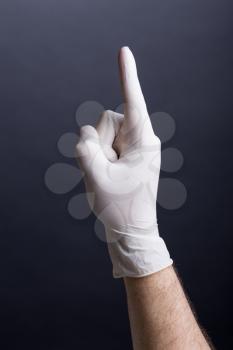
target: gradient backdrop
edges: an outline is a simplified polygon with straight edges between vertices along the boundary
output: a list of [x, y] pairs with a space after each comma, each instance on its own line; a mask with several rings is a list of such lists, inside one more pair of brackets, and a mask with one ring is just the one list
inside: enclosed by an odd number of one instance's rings
[[[108, 0], [0, 0], [0, 111], [1, 129], [0, 236], [0, 341], [2, 349], [66, 350], [99, 348], [108, 350], [131, 349], [131, 345], [124, 290], [121, 281], [113, 280], [106, 246], [96, 236], [93, 228], [94, 216], [82, 221], [72, 219], [65, 208], [71, 195], [57, 196], [49, 192], [44, 183], [44, 173], [52, 163], [66, 161], [58, 152], [56, 144], [60, 136], [67, 131], [76, 131], [75, 110], [85, 100], [95, 100], [113, 110], [121, 101], [116, 58], [119, 46], [129, 45], [136, 55], [141, 81], [150, 112], [164, 111], [172, 115], [176, 122], [176, 134], [168, 145], [177, 147], [183, 152], [185, 162], [183, 168], [174, 176], [184, 183], [188, 192], [188, 199], [183, 208], [177, 211], [159, 210], [160, 231], [166, 241], [189, 296], [201, 322], [219, 350], [233, 349], [232, 323], [232, 241], [232, 196], [233, 188], [232, 165], [232, 103], [233, 73], [232, 23], [233, 3], [229, 0], [162, 0], [158, 1]], [[73, 193], [83, 192], [84, 185], [80, 183]]]

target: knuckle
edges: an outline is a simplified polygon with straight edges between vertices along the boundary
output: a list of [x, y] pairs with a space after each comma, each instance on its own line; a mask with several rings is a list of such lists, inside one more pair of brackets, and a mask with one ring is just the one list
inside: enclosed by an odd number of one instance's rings
[[82, 142], [78, 142], [76, 146], [76, 154], [79, 155], [82, 153], [83, 147], [83, 143]]
[[154, 136], [155, 142], [158, 146], [161, 146], [161, 141], [157, 135]]
[[91, 129], [89, 128], [93, 128], [89, 125], [85, 125], [81, 127], [80, 130], [80, 134], [82, 134], [87, 132]]
[[95, 137], [96, 136], [96, 132], [94, 128], [90, 125], [85, 125], [80, 128], [80, 138], [83, 140], [85, 140], [91, 137]]
[[108, 116], [112, 114], [114, 112], [112, 110], [108, 109], [109, 110], [105, 110], [105, 112]]
[[102, 118], [106, 119], [110, 119], [113, 113], [113, 111], [112, 111], [108, 109], [109, 110], [104, 110], [101, 115]]
[[122, 123], [124, 116], [124, 115], [117, 113], [109, 109], [103, 112], [100, 119], [100, 122], [106, 123], [108, 125], [112, 125], [110, 126], [115, 128], [114, 129], [118, 131]]
[[81, 141], [76, 145], [75, 150], [75, 156], [79, 159], [86, 159], [88, 157], [89, 153], [88, 147], [86, 141]]

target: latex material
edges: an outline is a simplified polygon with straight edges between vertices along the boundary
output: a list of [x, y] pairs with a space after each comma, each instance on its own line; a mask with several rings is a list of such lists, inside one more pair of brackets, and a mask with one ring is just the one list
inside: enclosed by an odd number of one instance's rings
[[98, 218], [104, 223], [106, 230], [106, 238], [110, 255], [113, 265], [113, 276], [117, 278], [126, 276], [137, 277], [144, 276], [160, 270], [172, 264], [167, 248], [163, 240], [159, 235], [156, 212], [156, 203], [161, 157], [161, 150], [160, 141], [153, 131], [137, 75], [135, 60], [130, 50], [126, 47], [121, 49], [119, 59], [120, 74], [125, 106], [123, 115], [110, 111], [103, 113], [95, 129], [91, 126], [82, 127], [80, 133], [80, 140], [77, 146], [77, 154], [80, 165], [85, 174], [85, 181], [87, 193], [90, 204]]

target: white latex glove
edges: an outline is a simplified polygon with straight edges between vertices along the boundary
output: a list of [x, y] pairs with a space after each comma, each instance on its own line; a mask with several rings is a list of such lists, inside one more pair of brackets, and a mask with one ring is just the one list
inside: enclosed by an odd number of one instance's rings
[[129, 48], [125, 47], [120, 50], [119, 57], [120, 76], [124, 99], [124, 115], [109, 111], [104, 112], [97, 125], [96, 129], [88, 125], [81, 128], [80, 133], [80, 140], [77, 146], [77, 153], [79, 164], [85, 175], [85, 182], [89, 202], [96, 215], [104, 224], [106, 231], [106, 238], [113, 267], [113, 277], [141, 277], [158, 271], [172, 264], [166, 245], [159, 235], [156, 214], [156, 203], [161, 157], [161, 148], [160, 141], [153, 131], [138, 78], [135, 61], [132, 53]]

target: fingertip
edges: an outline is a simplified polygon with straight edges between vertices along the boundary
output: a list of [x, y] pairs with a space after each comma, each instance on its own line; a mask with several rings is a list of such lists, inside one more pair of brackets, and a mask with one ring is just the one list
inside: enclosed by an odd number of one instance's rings
[[132, 59], [134, 57], [131, 49], [127, 46], [124, 46], [120, 48], [119, 53], [119, 57], [121, 60], [126, 61], [126, 60], [131, 58]]
[[98, 138], [98, 134], [95, 128], [90, 125], [85, 125], [80, 128], [80, 138], [84, 140], [84, 139], [91, 138], [95, 139]]
[[128, 99], [128, 95], [130, 94], [130, 90], [132, 90], [132, 81], [136, 78], [137, 80], [137, 74], [136, 63], [132, 52], [128, 46], [124, 46], [120, 48], [119, 53], [118, 59], [120, 76], [121, 83], [124, 100], [126, 103]]
[[126, 52], [131, 51], [129, 47], [127, 46], [123, 46], [120, 48], [120, 52]]

